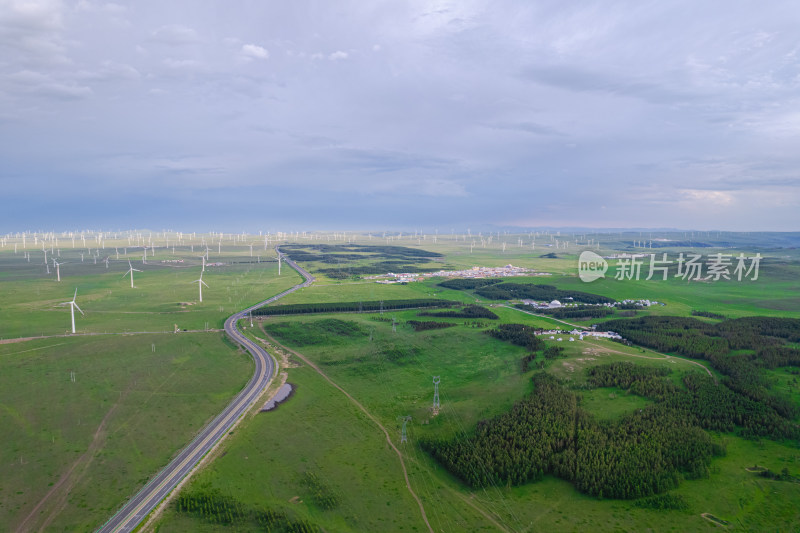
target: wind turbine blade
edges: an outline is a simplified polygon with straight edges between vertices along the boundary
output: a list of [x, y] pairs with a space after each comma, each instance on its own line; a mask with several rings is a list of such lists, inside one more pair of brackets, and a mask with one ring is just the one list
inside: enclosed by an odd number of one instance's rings
[[77, 294], [77, 287], [75, 290], [74, 296], [72, 301], [74, 302], [76, 298]]
[[204, 281], [200, 280], [199, 280], [202, 285], [206, 286], [207, 288], [208, 286]]
[[73, 302], [72, 303], [77, 310], [83, 315], [84, 315], [83, 311], [80, 308], [77, 303]]

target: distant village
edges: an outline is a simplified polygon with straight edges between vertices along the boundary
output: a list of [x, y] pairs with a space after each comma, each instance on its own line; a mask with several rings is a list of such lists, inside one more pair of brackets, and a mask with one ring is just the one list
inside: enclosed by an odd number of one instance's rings
[[576, 307], [601, 307], [614, 308], [619, 306], [624, 307], [632, 306], [647, 307], [659, 305], [662, 306], [666, 304], [656, 301], [652, 301], [648, 299], [629, 299], [608, 303], [589, 304], [585, 303], [573, 303], [571, 297], [564, 298], [571, 301], [563, 304], [558, 300], [554, 300], [548, 303], [525, 299], [520, 302], [536, 309], [550, 309]]
[[429, 273], [389, 273], [381, 275], [368, 277], [365, 279], [376, 279], [378, 283], [386, 284], [416, 282], [435, 277], [458, 278], [465, 278], [472, 279], [506, 277], [525, 276], [550, 276], [551, 274], [508, 264], [502, 267], [480, 267], [476, 266], [466, 270], [446, 271], [445, 270]]
[[574, 329], [569, 331], [561, 330], [547, 330], [537, 331], [536, 335], [545, 337], [549, 337], [549, 340], [554, 340], [558, 342], [563, 341], [565, 335], [568, 342], [573, 342], [576, 340], [584, 340], [584, 337], [604, 338], [615, 339], [623, 339], [620, 335], [612, 331], [606, 331], [584, 330]]

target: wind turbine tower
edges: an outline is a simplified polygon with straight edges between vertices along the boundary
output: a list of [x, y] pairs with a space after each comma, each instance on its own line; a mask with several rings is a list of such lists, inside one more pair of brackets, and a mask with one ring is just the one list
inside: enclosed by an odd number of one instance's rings
[[201, 304], [203, 300], [202, 297], [202, 286], [205, 285], [208, 289], [208, 285], [202, 280], [202, 271], [199, 279], [194, 281], [194, 282], [198, 282], [199, 292], [199, 301]]
[[60, 282], [60, 264], [54, 259], [53, 258], [54, 265], [56, 269], [57, 277], [57, 281]]
[[131, 288], [134, 288], [133, 275], [133, 271], [142, 272], [141, 270], [135, 269], [132, 266], [130, 260], [129, 261], [129, 269], [124, 275], [123, 273], [123, 278], [128, 275], [130, 274], [131, 282]]
[[80, 308], [76, 302], [77, 288], [76, 289], [72, 301], [65, 302], [61, 305], [70, 305], [71, 311], [71, 321], [72, 333], [74, 334], [76, 333], [75, 322], [75, 317], [74, 312], [76, 307], [81, 314], [84, 315], [83, 311]]

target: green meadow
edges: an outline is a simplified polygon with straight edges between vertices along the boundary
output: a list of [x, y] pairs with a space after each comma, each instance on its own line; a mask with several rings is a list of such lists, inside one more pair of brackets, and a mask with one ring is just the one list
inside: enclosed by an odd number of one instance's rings
[[[74, 250], [62, 250], [61, 282], [56, 281], [55, 272], [46, 275], [43, 264], [30, 265], [22, 256], [0, 251], [0, 286], [4, 289], [0, 310], [0, 339], [5, 338], [58, 335], [70, 333], [70, 309], [64, 303], [70, 301], [77, 288], [77, 302], [84, 314], [76, 313], [76, 333], [172, 332], [176, 325], [182, 330], [219, 329], [230, 314], [294, 285], [302, 279], [292, 269], [284, 268], [278, 277], [274, 251], [270, 250], [272, 262], [262, 261], [223, 250], [223, 255], [211, 254], [210, 263], [221, 262], [223, 266], [208, 266], [202, 274], [207, 287], [203, 287], [203, 302], [199, 302], [198, 280], [202, 268], [200, 258], [191, 256], [189, 249], [177, 250], [177, 255], [163, 251], [143, 265], [141, 256], [132, 260], [133, 267], [143, 272], [134, 272], [134, 289], [125, 273], [128, 269], [128, 259], [115, 260], [112, 247], [108, 269], [101, 260], [97, 263], [74, 261]], [[43, 255], [39, 250], [30, 254], [40, 263]], [[183, 260], [183, 263], [161, 263], [170, 260]]]
[[0, 345], [0, 426], [3, 430], [0, 464], [0, 522], [14, 530], [24, 524], [23, 530], [56, 530], [85, 531], [94, 529], [107, 520], [126, 498], [130, 497], [207, 423], [245, 385], [253, 366], [251, 359], [238, 351], [219, 333], [161, 334], [56, 338]]
[[[260, 260], [242, 247], [222, 247], [222, 254], [210, 252], [210, 263], [225, 263], [205, 268], [203, 300], [200, 304], [197, 284], [202, 268], [198, 245], [196, 256], [188, 246], [160, 250], [143, 265], [141, 255], [129, 254], [134, 269], [134, 289], [126, 276], [128, 261], [121, 251], [119, 261], [111, 245], [95, 261], [87, 250], [61, 249], [60, 283], [51, 262], [48, 275], [42, 250], [29, 250], [30, 263], [21, 248], [16, 255], [9, 246], [0, 252], [0, 425], [4, 433], [0, 455], [0, 522], [14, 529], [91, 530], [104, 522], [229, 402], [248, 380], [253, 370], [252, 360], [233, 346], [219, 330], [228, 315], [298, 283], [300, 275], [286, 267], [279, 277], [273, 249]], [[76, 313], [76, 336], [70, 333], [70, 307], [62, 304], [71, 300], [77, 287], [77, 302], [84, 314]]]
[[[420, 440], [471, 436], [479, 422], [504, 413], [534, 390], [530, 379], [541, 367], [581, 394], [581, 407], [610, 423], [652, 402], [619, 388], [587, 388], [586, 372], [591, 366], [620, 361], [671, 369], [669, 377], [678, 387], [685, 372], [717, 373], [708, 364], [603, 340], [545, 341], [565, 348], [564, 357], [545, 361], [540, 355], [522, 372], [526, 350], [483, 333], [497, 323], [520, 323], [539, 329], [572, 329], [563, 322], [514, 309], [508, 303], [438, 286], [439, 278], [405, 284], [379, 284], [362, 273], [392, 255], [348, 250], [300, 264], [318, 278], [313, 285], [290, 294], [280, 304], [436, 297], [488, 306], [500, 320], [421, 317], [413, 310], [265, 318], [246, 332], [254, 338], [278, 343], [302, 353], [337, 386], [291, 353], [281, 368], [296, 389], [276, 410], [258, 414], [241, 425], [181, 491], [182, 496], [212, 499], [252, 517], [218, 524], [169, 504], [151, 528], [158, 531], [248, 531], [258, 528], [255, 516], [281, 531], [426, 531], [427, 527], [405, 477], [399, 456], [384, 434], [400, 452], [410, 486], [435, 531], [642, 531], [716, 530], [713, 516], [739, 531], [799, 529], [800, 483], [767, 480], [746, 469], [755, 465], [800, 476], [799, 443], [744, 439], [733, 434], [711, 434], [727, 447], [727, 456], [713, 459], [710, 478], [684, 481], [673, 492], [688, 501], [688, 511], [659, 511], [636, 507], [632, 501], [598, 499], [580, 493], [568, 482], [549, 476], [535, 483], [470, 490], [420, 448]], [[201, 237], [191, 246], [160, 248], [143, 265], [140, 250], [106, 247], [96, 260], [85, 250], [61, 248], [61, 283], [45, 270], [42, 250], [0, 248], [0, 339], [36, 338], [0, 346], [0, 427], [7, 428], [0, 451], [0, 523], [25, 530], [90, 530], [102, 523], [238, 392], [251, 375], [253, 362], [218, 331], [230, 314], [287, 289], [302, 279], [286, 264], [279, 274], [273, 249], [249, 252], [251, 237], [226, 240], [220, 250], [211, 245], [205, 273], [202, 304], [198, 297]], [[797, 317], [800, 306], [800, 256], [781, 235], [708, 235], [694, 254], [759, 252], [765, 257], [759, 280], [714, 282], [602, 280], [584, 284], [577, 276], [577, 256], [584, 247], [558, 234], [482, 235], [396, 236], [347, 235], [347, 240], [364, 246], [397, 246], [440, 254], [428, 261], [406, 262], [421, 269], [456, 269], [513, 264], [551, 275], [510, 278], [508, 282], [545, 284], [612, 297], [655, 300], [665, 303], [636, 313], [687, 316], [697, 309], [734, 317], [757, 315]], [[600, 255], [632, 251], [632, 234], [582, 235]], [[767, 370], [773, 389], [800, 401], [795, 368]], [[298, 244], [350, 244], [340, 235], [295, 236]], [[76, 288], [83, 315], [76, 315], [77, 336], [69, 334], [69, 302]], [[452, 328], [414, 332], [407, 320], [451, 322]], [[433, 411], [433, 376], [440, 376], [441, 410]], [[673, 256], [693, 249], [683, 245], [653, 250]], [[408, 442], [400, 444], [402, 417], [408, 416]], [[134, 268], [134, 290], [125, 276], [129, 258]], [[565, 321], [585, 326], [606, 320]]]
[[[578, 493], [569, 483], [553, 478], [517, 487], [496, 486], [475, 492], [463, 486], [417, 447], [420, 439], [469, 434], [479, 421], [500, 414], [531, 391], [532, 370], [522, 374], [520, 365], [524, 349], [494, 339], [470, 325], [416, 333], [402, 323], [416, 315], [413, 311], [392, 313], [401, 324], [395, 333], [379, 314], [268, 318], [262, 324], [264, 331], [254, 333], [261, 339], [271, 332], [279, 342], [295, 347], [380, 421], [402, 452], [412, 484], [435, 530], [566, 531], [580, 529], [637, 531], [645, 529], [684, 531], [716, 527], [700, 515], [707, 512], [749, 530], [796, 528], [799, 524], [795, 509], [800, 501], [799, 484], [763, 480], [744, 468], [757, 464], [777, 471], [787, 465], [793, 471], [800, 468], [800, 451], [787, 443], [749, 441], [730, 434], [714, 435], [714, 439], [726, 443], [728, 456], [714, 461], [710, 478], [683, 482], [676, 491], [690, 502], [690, 511], [658, 511], [636, 508], [631, 501], [601, 500]], [[378, 426], [369, 420], [342, 393], [296, 357], [291, 360], [300, 367], [284, 368], [297, 391], [274, 412], [260, 413], [252, 423], [238, 431], [212, 465], [198, 475], [184, 491], [215, 490], [247, 506], [272, 510], [330, 531], [426, 530], [418, 509], [403, 484], [403, 471]], [[650, 351], [601, 340], [563, 342], [567, 356], [546, 363], [545, 369], [581, 389], [588, 366], [617, 361], [670, 368], [677, 384], [684, 372], [705, 372], [702, 367], [680, 358], [667, 358]], [[621, 390], [604, 388], [582, 391], [582, 405], [600, 419], [615, 419], [650, 402]], [[226, 527], [170, 509], [155, 526], [157, 531], [227, 531]], [[330, 510], [319, 505], [303, 486], [302, 473], [312, 470], [339, 496], [339, 504]], [[434, 415], [432, 376], [440, 376], [441, 411]], [[329, 336], [330, 320], [346, 321], [348, 335]], [[400, 445], [402, 416], [410, 416], [407, 443]]]

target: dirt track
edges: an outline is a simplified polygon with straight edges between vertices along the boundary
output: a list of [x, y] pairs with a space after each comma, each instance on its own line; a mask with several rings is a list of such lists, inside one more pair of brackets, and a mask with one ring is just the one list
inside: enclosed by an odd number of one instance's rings
[[400, 451], [391, 440], [389, 433], [383, 425], [359, 402], [329, 377], [315, 364], [303, 355], [279, 343], [272, 336], [266, 335], [271, 343], [296, 356], [312, 368], [333, 386], [341, 392], [371, 420], [382, 430], [390, 447], [395, 451], [399, 459], [401, 467], [403, 471], [406, 486], [409, 492], [418, 504], [423, 520], [431, 533], [434, 533], [426, 514], [423, 504], [411, 486], [407, 470], [404, 459]]

